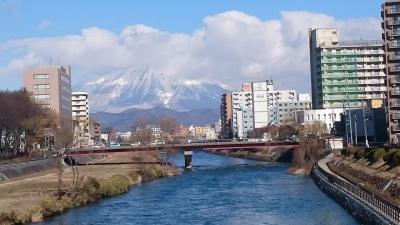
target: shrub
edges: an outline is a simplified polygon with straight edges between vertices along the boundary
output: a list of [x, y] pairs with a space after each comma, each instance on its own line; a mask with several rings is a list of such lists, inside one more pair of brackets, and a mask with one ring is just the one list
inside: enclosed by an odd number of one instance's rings
[[0, 224], [23, 224], [28, 223], [32, 221], [32, 217], [33, 211], [31, 210], [27, 212], [16, 212], [15, 210], [11, 210], [9, 211], [0, 213]]
[[139, 176], [141, 175], [135, 172], [131, 172], [127, 175], [131, 178], [133, 184], [134, 183], [139, 183], [140, 179], [141, 176]]
[[353, 155], [359, 150], [363, 148], [358, 147], [349, 147], [347, 148], [342, 150], [345, 154], [347, 156]]
[[97, 200], [100, 196], [100, 184], [98, 180], [92, 177], [88, 177], [82, 186], [81, 191], [82, 195], [83, 193], [87, 195], [87, 201], [91, 202]]
[[383, 156], [384, 156], [386, 152], [384, 148], [377, 148], [379, 149], [375, 149], [371, 155], [373, 157], [370, 157], [370, 161], [372, 162], [376, 162], [383, 158]]
[[64, 208], [62, 202], [58, 199], [54, 197], [47, 197], [43, 199], [42, 198], [41, 205], [42, 209], [43, 217], [48, 217], [59, 214], [64, 211]]
[[391, 161], [390, 162], [391, 166], [394, 167], [400, 165], [400, 151], [396, 151], [393, 156]]
[[164, 171], [160, 166], [156, 165], [150, 165], [152, 166], [148, 166], [141, 168], [139, 172], [142, 177], [144, 181], [148, 181], [153, 180], [157, 178], [163, 177], [166, 175]]
[[357, 149], [357, 150], [354, 154], [354, 158], [357, 159], [361, 159], [363, 157], [365, 153], [365, 149], [361, 148]]
[[390, 163], [393, 157], [396, 152], [400, 151], [399, 149], [391, 149], [383, 156], [383, 160], [388, 163]]
[[102, 196], [111, 196], [127, 192], [129, 188], [130, 184], [130, 181], [128, 177], [121, 175], [115, 175], [113, 176], [105, 179], [101, 179], [99, 183], [100, 183], [100, 192]]

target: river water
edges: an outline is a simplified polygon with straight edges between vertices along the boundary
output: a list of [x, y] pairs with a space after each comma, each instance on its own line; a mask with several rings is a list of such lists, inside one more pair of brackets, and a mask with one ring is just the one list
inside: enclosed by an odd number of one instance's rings
[[[196, 151], [193, 157], [194, 170], [190, 172], [184, 172], [181, 176], [153, 181], [134, 188], [126, 194], [106, 199], [87, 206], [71, 210], [64, 214], [38, 224], [75, 225], [92, 225], [109, 224], [126, 225], [130, 224], [147, 225], [177, 225], [200, 224], [208, 225], [227, 224], [280, 224], [295, 225], [299, 224], [312, 225], [347, 225], [358, 224], [347, 212], [317, 188], [310, 177], [293, 176], [286, 173], [288, 165], [277, 163], [266, 163], [214, 155]], [[183, 155], [179, 154], [172, 157], [172, 161], [179, 166], [183, 166]]]

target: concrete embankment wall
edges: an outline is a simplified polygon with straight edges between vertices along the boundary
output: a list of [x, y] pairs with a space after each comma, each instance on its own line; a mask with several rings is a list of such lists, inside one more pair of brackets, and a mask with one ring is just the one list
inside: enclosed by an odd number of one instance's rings
[[351, 213], [356, 219], [364, 224], [379, 225], [400, 224], [400, 212], [398, 208], [376, 197], [370, 193], [360, 188], [341, 178], [337, 175], [321, 167], [318, 163], [314, 165], [311, 174], [312, 178], [318, 187]]
[[9, 179], [25, 175], [42, 171], [53, 168], [55, 168], [57, 165], [56, 159], [42, 159], [40, 160], [35, 160], [23, 162], [16, 163], [0, 164], [0, 181]]

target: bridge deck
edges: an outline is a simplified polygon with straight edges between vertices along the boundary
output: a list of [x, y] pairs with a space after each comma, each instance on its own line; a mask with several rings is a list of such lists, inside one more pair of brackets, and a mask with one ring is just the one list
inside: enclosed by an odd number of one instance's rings
[[153, 145], [131, 146], [114, 147], [102, 148], [93, 148], [74, 150], [70, 150], [67, 154], [71, 155], [90, 154], [99, 154], [114, 153], [129, 152], [152, 151], [175, 151], [180, 149], [185, 150], [206, 150], [211, 149], [216, 150], [251, 149], [262, 149], [266, 147], [276, 147], [280, 146], [284, 147], [295, 148], [299, 145], [295, 142], [248, 142], [232, 141], [230, 142], [215, 142], [201, 143], [169, 144], [159, 145], [151, 146]]

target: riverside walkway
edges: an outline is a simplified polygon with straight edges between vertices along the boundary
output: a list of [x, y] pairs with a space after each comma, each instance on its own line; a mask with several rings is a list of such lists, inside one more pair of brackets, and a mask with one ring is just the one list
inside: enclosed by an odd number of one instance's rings
[[340, 204], [357, 215], [357, 216], [363, 220], [367, 220], [368, 224], [400, 224], [400, 208], [378, 197], [358, 186], [358, 185], [343, 178], [329, 169], [327, 162], [331, 160], [334, 155], [332, 154], [319, 161], [314, 165], [312, 173], [314, 179], [319, 187], [330, 195]]

